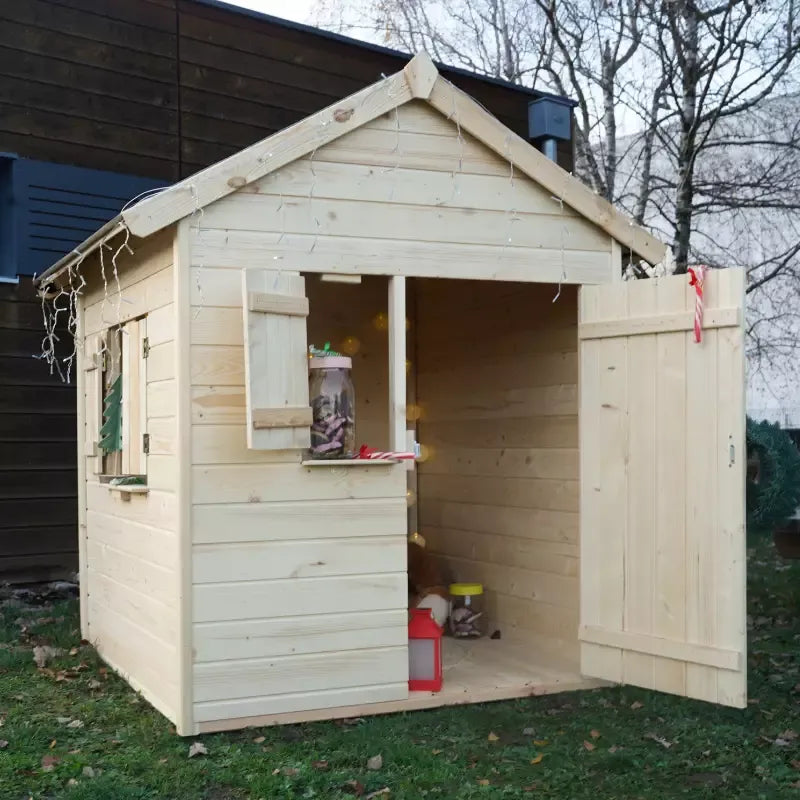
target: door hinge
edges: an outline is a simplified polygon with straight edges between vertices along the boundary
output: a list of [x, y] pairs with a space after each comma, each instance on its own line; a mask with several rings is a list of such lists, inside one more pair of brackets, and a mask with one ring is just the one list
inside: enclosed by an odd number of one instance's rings
[[142, 435], [142, 449], [144, 454], [149, 454], [150, 448], [150, 436], [147, 432]]
[[150, 350], [149, 339], [148, 337], [144, 337], [142, 341], [142, 356], [145, 360], [148, 358]]

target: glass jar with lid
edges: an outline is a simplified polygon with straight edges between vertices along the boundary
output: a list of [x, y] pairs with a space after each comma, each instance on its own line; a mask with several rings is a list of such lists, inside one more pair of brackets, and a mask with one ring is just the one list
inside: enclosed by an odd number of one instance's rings
[[451, 601], [449, 620], [449, 629], [452, 636], [459, 638], [478, 638], [485, 635], [487, 621], [483, 606], [484, 586], [479, 583], [454, 583], [449, 586]]
[[355, 394], [351, 376], [352, 361], [350, 357], [324, 351], [317, 351], [309, 358], [309, 395], [313, 414], [311, 432], [311, 458], [316, 459], [346, 459], [355, 457]]

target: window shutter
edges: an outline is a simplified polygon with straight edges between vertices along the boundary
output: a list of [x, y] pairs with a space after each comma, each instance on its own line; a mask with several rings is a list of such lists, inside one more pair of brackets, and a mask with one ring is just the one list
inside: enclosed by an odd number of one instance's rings
[[306, 318], [308, 314], [308, 301], [305, 295], [305, 280], [300, 274], [258, 269], [242, 271], [244, 339], [248, 448], [260, 450], [309, 448], [312, 416], [309, 404]]
[[123, 381], [122, 400], [122, 475], [146, 475], [146, 454], [144, 450], [143, 437], [146, 431], [146, 361], [143, 356], [146, 333], [146, 318], [128, 322], [122, 329], [122, 377]]
[[145, 191], [162, 186], [163, 182], [126, 174], [21, 158], [11, 162], [13, 208], [16, 227], [14, 263], [4, 266], [7, 275], [40, 273], [119, 213], [128, 201]]
[[101, 474], [103, 464], [102, 453], [99, 446], [100, 430], [102, 423], [103, 390], [102, 381], [103, 377], [102, 362], [103, 341], [99, 336], [87, 337], [85, 345], [84, 362], [85, 378], [84, 382], [85, 396], [83, 400], [85, 408], [84, 454], [87, 458], [87, 470], [94, 474]]

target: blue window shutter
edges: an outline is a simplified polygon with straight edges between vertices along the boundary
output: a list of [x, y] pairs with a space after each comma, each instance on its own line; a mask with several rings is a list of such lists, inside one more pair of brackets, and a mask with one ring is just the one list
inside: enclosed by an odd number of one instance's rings
[[130, 175], [20, 158], [13, 163], [13, 194], [16, 228], [16, 273], [26, 275], [42, 272], [116, 215], [132, 199], [143, 192], [163, 186], [163, 182]]
[[13, 167], [15, 160], [14, 155], [0, 154], [0, 279], [14, 279], [16, 275], [16, 265], [17, 261], [16, 248], [16, 236], [13, 194]]

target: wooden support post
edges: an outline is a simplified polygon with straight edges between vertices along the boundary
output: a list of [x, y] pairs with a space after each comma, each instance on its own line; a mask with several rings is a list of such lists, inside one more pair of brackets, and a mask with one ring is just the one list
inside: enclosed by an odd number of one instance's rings
[[406, 447], [406, 287], [405, 276], [392, 276], [389, 282], [388, 308], [389, 356], [389, 409], [390, 431], [390, 451], [403, 451]]

